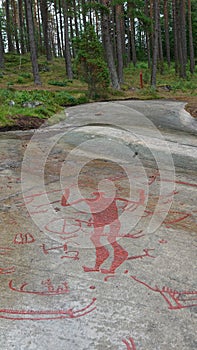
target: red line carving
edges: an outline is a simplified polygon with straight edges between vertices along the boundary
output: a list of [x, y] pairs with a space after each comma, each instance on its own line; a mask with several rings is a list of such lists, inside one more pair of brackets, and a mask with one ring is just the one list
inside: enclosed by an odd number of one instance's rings
[[[197, 187], [197, 184], [193, 183], [185, 182], [186, 181], [174, 180], [166, 179], [162, 179], [162, 181], [169, 182], [174, 182], [176, 184], [184, 185], [193, 187]], [[159, 182], [160, 181], [159, 172], [157, 172], [157, 173], [149, 177], [149, 185], [151, 185], [158, 177]]]
[[142, 255], [128, 257], [127, 261], [128, 260], [140, 259], [138, 258], [143, 259], [145, 257], [149, 257], [154, 258], [156, 257], [151, 255], [150, 256], [149, 251], [154, 250], [156, 249], [149, 249], [145, 248], [144, 250], [143, 248], [144, 254]]
[[55, 289], [50, 279], [49, 279], [45, 281], [42, 281], [42, 285], [44, 285], [47, 287], [47, 291], [29, 291], [24, 289], [28, 286], [28, 283], [23, 283], [20, 287], [20, 288], [13, 287], [13, 281], [12, 279], [9, 283], [9, 288], [13, 291], [23, 293], [33, 294], [42, 295], [46, 295], [48, 296], [53, 295], [64, 294], [69, 292], [68, 285], [66, 282], [62, 283], [62, 286], [59, 286]]
[[[182, 221], [183, 221], [189, 217], [193, 216], [192, 215], [191, 213], [185, 213], [177, 211], [169, 211], [169, 214], [176, 215], [177, 217], [171, 220], [168, 219], [164, 220], [164, 224], [165, 224], [167, 228], [170, 228], [170, 225], [181, 222]], [[147, 210], [145, 210], [144, 213], [145, 213], [144, 217], [152, 216], [153, 215], [153, 211]], [[158, 213], [159, 215], [159, 212]]]
[[4, 268], [0, 268], [0, 274], [11, 274], [15, 272], [15, 268], [13, 265], [12, 267]]
[[[56, 246], [51, 248], [46, 249], [46, 248], [45, 244], [42, 244], [42, 248], [45, 255], [49, 254], [49, 251], [60, 249], [63, 249], [65, 254], [65, 255], [62, 256], [61, 259], [68, 258], [68, 259], [79, 260], [79, 251], [71, 250], [73, 251], [68, 250], [66, 242], [65, 244], [60, 246]], [[75, 243], [74, 241], [73, 243]]]
[[89, 304], [83, 308], [78, 310], [74, 310], [74, 308], [69, 309], [65, 310], [48, 310], [44, 311], [24, 310], [2, 309], [0, 309], [0, 318], [4, 319], [17, 320], [28, 320], [37, 321], [48, 320], [63, 319], [67, 319], [78, 318], [86, 315], [95, 310], [97, 308], [94, 305], [96, 298], [93, 298], [90, 304]]
[[105, 277], [104, 280], [106, 283], [108, 280], [108, 279], [116, 277], [113, 275], [109, 275]]
[[171, 210], [170, 214], [176, 214], [181, 215], [177, 218], [172, 220], [167, 221], [166, 219], [164, 222], [167, 228], [171, 228], [170, 227], [169, 225], [177, 223], [184, 220], [192, 215], [189, 213], [183, 213], [172, 211]]
[[15, 244], [30, 244], [35, 242], [35, 240], [32, 234], [28, 233], [22, 234], [24, 233], [20, 233], [16, 234], [14, 239], [13, 242]]
[[[180, 292], [169, 288], [164, 286], [164, 287], [160, 289], [159, 287], [155, 286], [154, 288], [149, 285], [146, 283], [140, 280], [134, 276], [130, 276], [132, 279], [140, 283], [152, 291], [160, 293], [160, 294], [164, 299], [167, 303], [169, 309], [174, 310], [191, 307], [196, 306], [197, 306], [197, 295], [197, 291], [184, 291]], [[183, 302], [189, 302], [189, 304], [184, 306]], [[193, 301], [196, 301], [196, 303], [193, 303]]]
[[[57, 193], [62, 191], [60, 190], [53, 190], [44, 192], [38, 193], [36, 193], [26, 196], [23, 198], [25, 202], [26, 203], [23, 203], [19, 206], [24, 206], [34, 201], [36, 197], [38, 197], [52, 193]], [[58, 200], [57, 202], [59, 202]]]
[[13, 249], [14, 248], [4, 247], [0, 247], [0, 255], [8, 255]]
[[[68, 202], [70, 194], [70, 189], [65, 189], [64, 195], [62, 196], [61, 205], [65, 207], [84, 202], [89, 206], [92, 218], [87, 222], [87, 226], [93, 226], [93, 232], [90, 237], [96, 251], [96, 259], [94, 267], [83, 266], [84, 272], [95, 272], [99, 271], [104, 274], [115, 273], [116, 269], [128, 258], [128, 253], [117, 241], [117, 237], [138, 238], [142, 236], [142, 231], [134, 234], [120, 235], [120, 228], [121, 224], [119, 220], [117, 201], [123, 202], [121, 209], [130, 211], [134, 211], [139, 206], [145, 204], [145, 194], [144, 190], [139, 190], [139, 199], [137, 202], [118, 197], [113, 198], [105, 197], [105, 193], [97, 191], [92, 193], [92, 198], [79, 199], [72, 202]], [[102, 244], [101, 239], [102, 236], [106, 236], [108, 243], [112, 246], [114, 253], [114, 258], [109, 269], [100, 269], [101, 265], [109, 258], [109, 250]], [[73, 233], [77, 232], [81, 227], [82, 220], [78, 220], [78, 228], [74, 228]], [[61, 234], [68, 233], [66, 227], [66, 222], [65, 220]], [[105, 226], [109, 226], [109, 234], [104, 233]]]
[[136, 347], [134, 341], [132, 337], [130, 337], [128, 342], [126, 339], [122, 339], [122, 341], [126, 346], [127, 350], [136, 350]]

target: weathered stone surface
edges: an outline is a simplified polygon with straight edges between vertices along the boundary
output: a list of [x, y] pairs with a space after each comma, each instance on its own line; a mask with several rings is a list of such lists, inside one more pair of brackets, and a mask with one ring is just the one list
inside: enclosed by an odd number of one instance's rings
[[[71, 349], [82, 350], [114, 349], [121, 350], [154, 350], [158, 349], [193, 350], [197, 346], [196, 331], [197, 291], [196, 278], [196, 199], [197, 189], [195, 165], [195, 141], [193, 135], [182, 130], [182, 138], [173, 127], [173, 132], [167, 131], [169, 142], [177, 141], [176, 147], [182, 149], [181, 139], [187, 139], [188, 156], [193, 158], [193, 168], [189, 169], [182, 161], [188, 157], [182, 153], [175, 169], [169, 167], [161, 149], [159, 153], [159, 138], [156, 151], [151, 154], [161, 162], [155, 162], [140, 154], [135, 154], [132, 138], [116, 127], [116, 132], [108, 127], [94, 129], [80, 128], [72, 130], [72, 124], [81, 123], [80, 115], [90, 123], [93, 114], [105, 113], [100, 104], [69, 108], [67, 121], [41, 131], [37, 139], [34, 133], [23, 132], [0, 135], [1, 162], [0, 175], [0, 273], [1, 277], [0, 322], [0, 349], [33, 350]], [[110, 124], [119, 125], [118, 113], [129, 114], [120, 103], [118, 112], [117, 106], [112, 110]], [[139, 127], [141, 136], [148, 137], [153, 130]], [[174, 110], [178, 115], [182, 105], [175, 105]], [[146, 143], [147, 152], [152, 152], [151, 143]], [[126, 119], [121, 118], [122, 128], [127, 126]], [[174, 148], [173, 160], [180, 155]], [[107, 114], [109, 106], [106, 102]]]

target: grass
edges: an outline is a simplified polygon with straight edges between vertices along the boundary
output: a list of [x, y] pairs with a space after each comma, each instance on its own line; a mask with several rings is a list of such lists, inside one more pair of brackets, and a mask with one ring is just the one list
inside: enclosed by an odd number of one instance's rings
[[[47, 62], [45, 57], [39, 57], [39, 68], [42, 85], [38, 87], [34, 85], [30, 59], [29, 55], [20, 56], [16, 54], [5, 54], [5, 69], [0, 72], [0, 128], [15, 123], [18, 115], [27, 117], [48, 118], [55, 114], [60, 112], [68, 106], [91, 102], [87, 96], [87, 85], [76, 78], [69, 80], [66, 78], [65, 65], [64, 59], [56, 58], [51, 62]], [[172, 99], [176, 99], [193, 102], [197, 101], [197, 68], [193, 77], [188, 71], [186, 80], [181, 79], [175, 75], [173, 64], [170, 69], [164, 63], [164, 74], [157, 73], [157, 89], [155, 90], [150, 88], [150, 71], [147, 66], [147, 62], [139, 62], [135, 67], [131, 63], [124, 71], [124, 76], [125, 80], [120, 91], [115, 91], [110, 88], [105, 91], [101, 91], [100, 95], [97, 100], [137, 99], [155, 99], [159, 98]], [[39, 102], [38, 106], [32, 108], [24, 107], [24, 103], [29, 102], [35, 102]], [[144, 85], [143, 89], [140, 88], [140, 72], [142, 72]], [[164, 86], [170, 86], [170, 91], [166, 90]]]

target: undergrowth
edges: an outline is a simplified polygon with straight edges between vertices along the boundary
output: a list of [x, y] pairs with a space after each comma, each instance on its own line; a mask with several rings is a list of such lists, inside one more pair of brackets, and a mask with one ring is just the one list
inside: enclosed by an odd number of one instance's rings
[[[12, 123], [12, 117], [19, 115], [29, 117], [48, 118], [57, 113], [68, 106], [91, 102], [87, 92], [87, 84], [75, 78], [71, 80], [66, 78], [65, 65], [64, 59], [56, 58], [51, 62], [47, 62], [45, 57], [39, 57], [39, 68], [42, 84], [39, 88], [34, 86], [30, 59], [29, 55], [5, 54], [5, 68], [0, 71], [0, 127]], [[170, 68], [165, 63], [163, 74], [157, 73], [157, 89], [155, 90], [150, 87], [151, 72], [146, 62], [140, 62], [134, 67], [131, 62], [124, 70], [124, 83], [119, 91], [114, 90], [110, 88], [106, 89], [101, 89], [94, 99], [98, 101], [130, 98], [137, 99], [180, 98], [197, 97], [197, 67], [193, 75], [190, 74], [188, 65], [187, 76], [186, 80], [181, 79], [175, 74], [174, 65], [173, 63]], [[140, 85], [140, 73], [142, 73], [143, 79], [143, 89]]]

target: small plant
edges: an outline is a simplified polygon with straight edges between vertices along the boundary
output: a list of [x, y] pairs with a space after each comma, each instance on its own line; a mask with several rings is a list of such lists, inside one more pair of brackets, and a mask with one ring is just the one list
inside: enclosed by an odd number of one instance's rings
[[21, 73], [19, 77], [21, 77], [25, 79], [30, 79], [32, 77], [30, 73], [26, 72], [22, 72], [24, 73]]
[[19, 84], [23, 84], [24, 82], [24, 80], [22, 76], [19, 76], [17, 80], [18, 85]]
[[147, 70], [146, 69], [143, 75], [143, 82], [146, 84], [150, 83], [151, 76], [149, 71]]
[[98, 39], [93, 26], [88, 25], [85, 30], [75, 42], [77, 52], [77, 56], [75, 62], [77, 73], [80, 78], [88, 84], [88, 98], [94, 98], [99, 97], [101, 91], [108, 87], [110, 82], [109, 77], [109, 73], [106, 62], [103, 57], [103, 51], [102, 46]]
[[77, 102], [75, 98], [76, 97], [74, 97], [68, 93], [64, 91], [60, 92], [57, 92], [56, 95], [56, 102], [60, 105], [62, 106], [75, 105], [77, 104]]
[[50, 85], [58, 86], [63, 87], [67, 86], [68, 82], [69, 81], [63, 80], [65, 81], [59, 81], [49, 80], [48, 83]]

